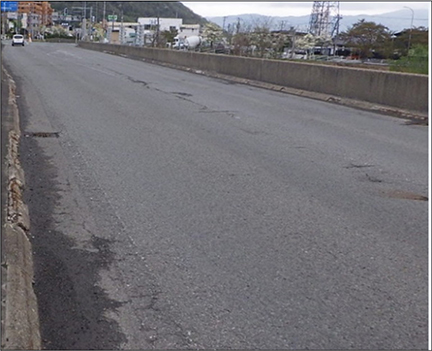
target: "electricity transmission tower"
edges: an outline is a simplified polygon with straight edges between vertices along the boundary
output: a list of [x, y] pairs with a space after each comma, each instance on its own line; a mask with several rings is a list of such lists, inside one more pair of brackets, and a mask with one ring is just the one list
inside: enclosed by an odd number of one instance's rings
[[328, 36], [333, 37], [339, 35], [339, 23], [341, 18], [340, 13], [340, 7], [338, 1], [334, 2], [330, 1], [314, 1], [309, 24], [309, 33], [315, 36]]

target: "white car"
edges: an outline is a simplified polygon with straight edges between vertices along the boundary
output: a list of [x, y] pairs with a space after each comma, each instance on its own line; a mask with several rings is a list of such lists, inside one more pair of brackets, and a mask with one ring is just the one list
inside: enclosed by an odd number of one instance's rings
[[17, 35], [13, 35], [12, 40], [12, 46], [16, 45], [20, 45], [24, 46], [24, 36], [19, 34], [15, 34]]

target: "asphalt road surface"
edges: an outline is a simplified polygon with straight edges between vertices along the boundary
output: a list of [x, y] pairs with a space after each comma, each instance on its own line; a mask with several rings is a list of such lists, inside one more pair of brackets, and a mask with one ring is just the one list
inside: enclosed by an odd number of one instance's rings
[[34, 43], [24, 47], [4, 47], [4, 62], [17, 82], [22, 128], [21, 156], [27, 180], [26, 201], [30, 208], [36, 275], [35, 288], [39, 303], [44, 349], [248, 348], [259, 349], [413, 349], [428, 348], [428, 127], [407, 124], [404, 120], [238, 84], [121, 57], [81, 49], [70, 44]]

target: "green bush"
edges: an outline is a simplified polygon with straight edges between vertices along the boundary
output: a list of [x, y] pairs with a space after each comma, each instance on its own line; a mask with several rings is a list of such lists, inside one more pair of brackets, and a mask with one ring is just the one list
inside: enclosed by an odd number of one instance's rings
[[428, 56], [428, 46], [422, 45], [415, 45], [409, 52], [407, 57], [403, 57], [398, 60], [393, 61], [390, 65], [390, 69], [391, 71], [411, 73], [424, 74], [428, 74], [429, 67]]

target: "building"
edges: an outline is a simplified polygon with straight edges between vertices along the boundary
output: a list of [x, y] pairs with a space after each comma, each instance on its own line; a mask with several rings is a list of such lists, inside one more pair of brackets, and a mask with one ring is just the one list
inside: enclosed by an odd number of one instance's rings
[[43, 26], [47, 26], [52, 25], [52, 16], [53, 10], [50, 5], [48, 1], [33, 1], [29, 2], [23, 1], [19, 1], [18, 6], [18, 14], [36, 15], [39, 19], [39, 25]]
[[198, 24], [182, 24], [178, 32], [178, 37], [180, 40], [189, 37], [193, 36], [197, 36], [201, 35], [200, 30], [201, 30], [201, 26]]
[[166, 31], [174, 32], [175, 30], [183, 38], [198, 35], [200, 35], [200, 24], [188, 25], [183, 25], [183, 19], [179, 18], [145, 17], [138, 18], [136, 23], [118, 22], [106, 22], [107, 38], [108, 42], [115, 44], [125, 44], [141, 46], [156, 45], [164, 40], [161, 36], [161, 34]]
[[159, 31], [171, 31], [176, 30], [179, 32], [183, 22], [183, 19], [179, 18], [157, 18], [155, 17], [151, 18], [147, 18], [141, 17], [137, 20], [139, 24], [139, 25], [144, 26], [144, 30], [157, 30], [158, 24], [159, 26]]
[[52, 25], [52, 16], [53, 10], [50, 5], [48, 1], [18, 1], [18, 14], [22, 20], [23, 24], [23, 28], [25, 28], [29, 34], [33, 36], [40, 32], [41, 27], [46, 26]]
[[107, 22], [107, 35], [108, 39], [111, 44], [130, 44], [135, 42], [136, 33], [138, 28], [139, 24], [138, 22]]

